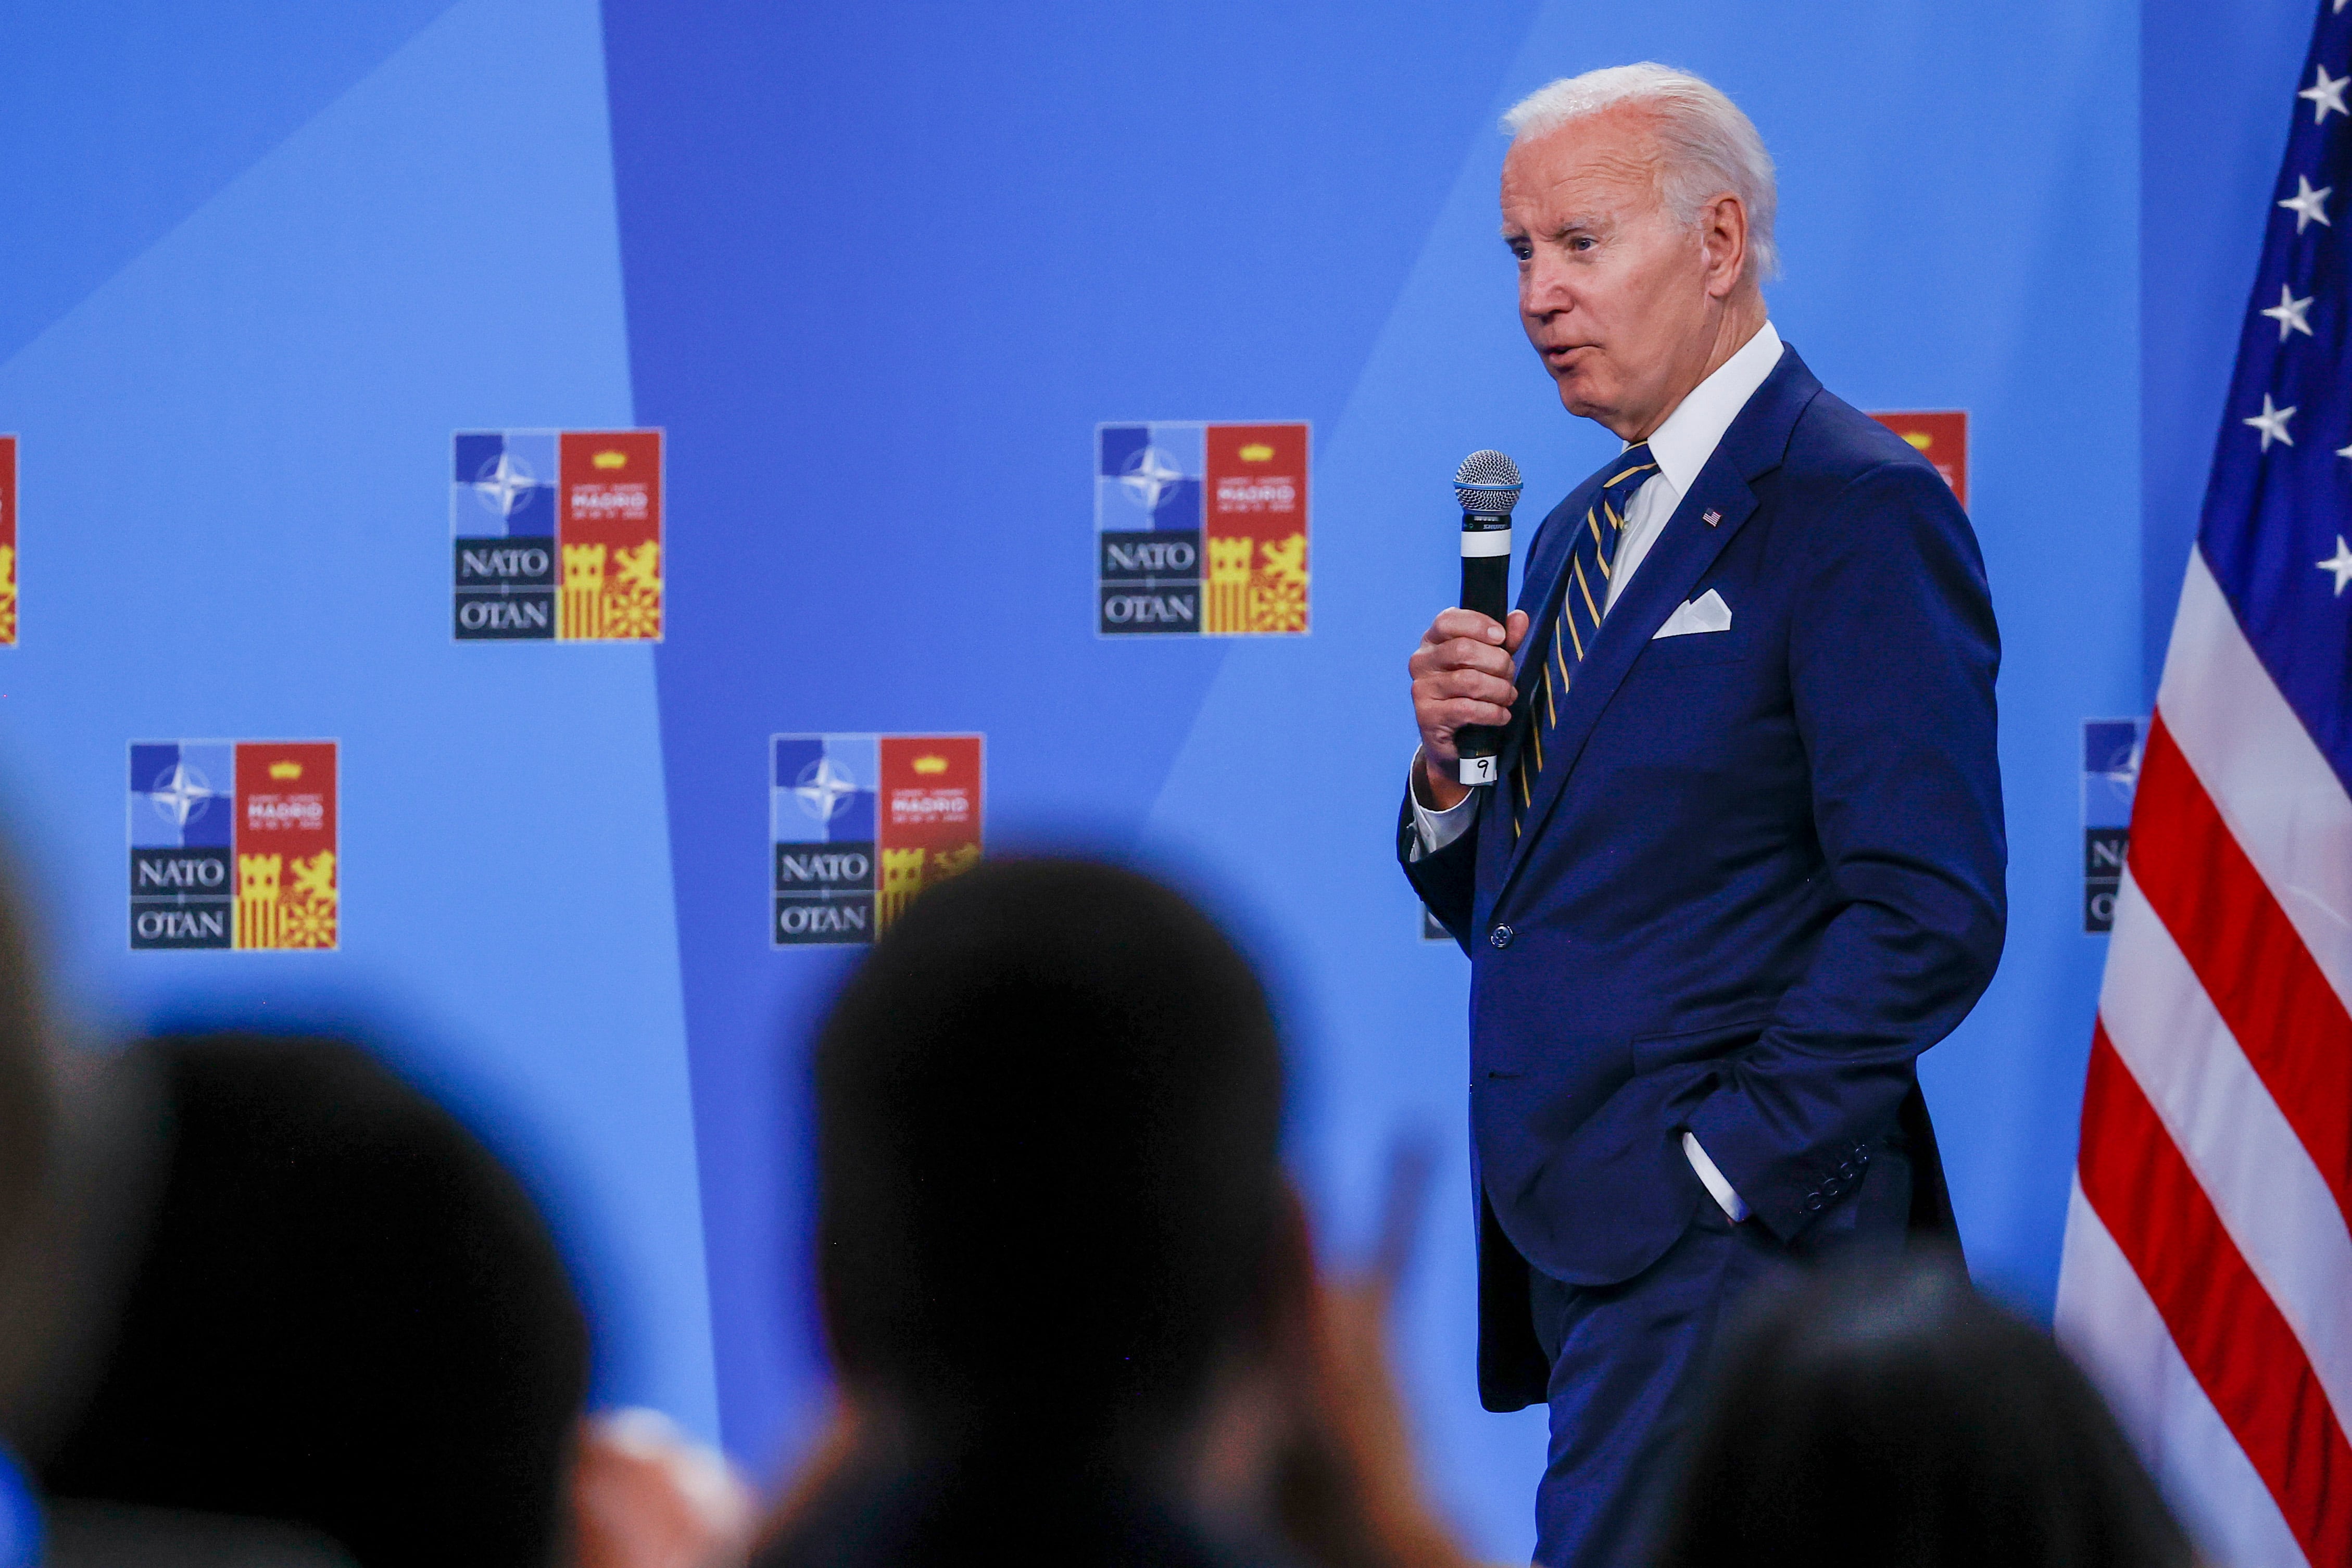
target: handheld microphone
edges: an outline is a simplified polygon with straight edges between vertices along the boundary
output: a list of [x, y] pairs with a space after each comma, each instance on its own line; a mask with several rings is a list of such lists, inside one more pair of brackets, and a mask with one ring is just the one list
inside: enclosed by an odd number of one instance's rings
[[[1507, 617], [1512, 514], [1524, 483], [1513, 460], [1498, 451], [1481, 450], [1472, 454], [1460, 464], [1454, 480], [1455, 494], [1462, 508], [1460, 607], [1483, 613], [1501, 624]], [[1456, 731], [1459, 782], [1472, 787], [1499, 781], [1503, 727], [1467, 725]]]

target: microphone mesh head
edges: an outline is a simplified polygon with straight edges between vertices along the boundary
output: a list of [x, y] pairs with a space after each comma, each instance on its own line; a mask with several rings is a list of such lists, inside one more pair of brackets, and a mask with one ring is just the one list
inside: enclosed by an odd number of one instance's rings
[[1522, 478], [1513, 460], [1499, 451], [1488, 449], [1472, 453], [1458, 466], [1454, 481], [1458, 501], [1465, 511], [1507, 514], [1513, 511], [1522, 487]]

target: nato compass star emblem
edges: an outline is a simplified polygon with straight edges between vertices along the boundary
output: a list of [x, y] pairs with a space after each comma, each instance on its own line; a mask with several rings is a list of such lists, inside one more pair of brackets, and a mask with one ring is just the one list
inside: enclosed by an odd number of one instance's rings
[[1165, 452], [1157, 446], [1147, 445], [1128, 460], [1119, 476], [1119, 483], [1147, 512], [1156, 512], [1164, 496], [1185, 477], [1180, 465]]
[[537, 477], [530, 465], [510, 450], [502, 448], [496, 464], [485, 465], [471, 486], [486, 510], [503, 520], [511, 516], [523, 494], [537, 486]]
[[846, 799], [857, 792], [859, 787], [854, 779], [827, 758], [821, 758], [803, 768], [792, 791], [803, 810], [816, 821], [828, 822], [844, 810]]
[[148, 795], [159, 815], [183, 831], [190, 821], [200, 819], [218, 792], [212, 790], [202, 772], [181, 762], [157, 778]]

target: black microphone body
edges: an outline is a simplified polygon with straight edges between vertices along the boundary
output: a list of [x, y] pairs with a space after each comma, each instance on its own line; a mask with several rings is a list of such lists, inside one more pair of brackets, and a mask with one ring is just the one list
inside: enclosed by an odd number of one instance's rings
[[[1513, 512], [1522, 485], [1513, 462], [1499, 452], [1473, 453], [1457, 472], [1455, 488], [1462, 506], [1460, 607], [1488, 616], [1499, 624], [1507, 621]], [[1475, 786], [1499, 782], [1504, 727], [1465, 726], [1454, 736], [1459, 759], [1457, 777], [1462, 784]]]
[[[1506, 622], [1508, 607], [1508, 579], [1512, 543], [1511, 514], [1465, 513], [1462, 527], [1460, 607], [1483, 614], [1500, 623]], [[1505, 732], [1501, 727], [1466, 726], [1456, 731], [1455, 741], [1461, 762], [1458, 779], [1466, 785], [1495, 783]]]

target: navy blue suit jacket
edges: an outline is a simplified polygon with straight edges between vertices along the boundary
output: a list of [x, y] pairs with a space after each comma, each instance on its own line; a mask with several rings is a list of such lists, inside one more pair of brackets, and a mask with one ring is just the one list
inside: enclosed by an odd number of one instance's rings
[[[1689, 1129], [1762, 1224], [1787, 1241], [1851, 1219], [1870, 1148], [1906, 1145], [1914, 1228], [1950, 1229], [1950, 1208], [1915, 1074], [1915, 1058], [1957, 1026], [1990, 981], [2003, 941], [2005, 846], [1995, 740], [1996, 625], [1970, 523], [1935, 469], [1906, 443], [1824, 390], [1790, 349], [1732, 423], [1607, 617], [1575, 680], [1519, 838], [1490, 790], [1472, 831], [1416, 862], [1410, 800], [1400, 817], [1399, 852], [1415, 889], [1473, 959], [1470, 1023], [1474, 1163], [1481, 1201], [1481, 1388], [1490, 1407], [1512, 1408], [1544, 1397], [1520, 1259], [1572, 1285], [1616, 1284], [1640, 1274], [1679, 1237], [1706, 1195], [1679, 1145]], [[1549, 515], [1531, 547], [1521, 602], [1538, 632], [1554, 616], [1568, 536], [1599, 486], [1596, 474]], [[1712, 589], [1733, 612], [1729, 630], [1652, 640], [1672, 611]], [[1523, 669], [1505, 778], [1523, 740], [1532, 665]]]

